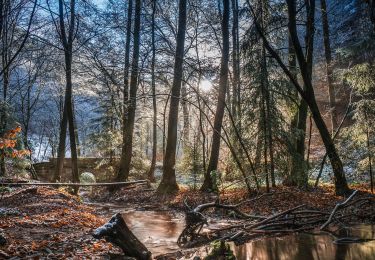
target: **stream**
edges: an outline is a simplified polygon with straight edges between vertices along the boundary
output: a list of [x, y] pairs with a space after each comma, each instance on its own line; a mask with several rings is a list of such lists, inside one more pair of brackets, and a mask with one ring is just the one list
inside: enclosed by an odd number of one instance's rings
[[[370, 260], [375, 259], [375, 241], [370, 241], [361, 243], [341, 244], [336, 244], [332, 242], [336, 239], [327, 233], [316, 234], [302, 233], [298, 233], [280, 237], [271, 237], [257, 240], [241, 245], [237, 246], [232, 243], [230, 244], [235, 256], [239, 259], [265, 259], [269, 260], [298, 259], [344, 259], [353, 259]], [[168, 253], [176, 252], [179, 248], [176, 243], [177, 239], [184, 227], [184, 215], [177, 213], [172, 213], [168, 211], [150, 211], [130, 210], [114, 205], [106, 205], [105, 208], [109, 214], [121, 212], [126, 222], [131, 230], [146, 246], [152, 253], [155, 256]], [[346, 229], [342, 229], [335, 234], [339, 237], [352, 237], [364, 239], [375, 239], [375, 225], [358, 225]], [[228, 221], [219, 222], [212, 219], [208, 226], [216, 228], [223, 226], [228, 225]], [[209, 250], [201, 250], [201, 252], [206, 252]], [[94, 206], [98, 207], [98, 203]]]

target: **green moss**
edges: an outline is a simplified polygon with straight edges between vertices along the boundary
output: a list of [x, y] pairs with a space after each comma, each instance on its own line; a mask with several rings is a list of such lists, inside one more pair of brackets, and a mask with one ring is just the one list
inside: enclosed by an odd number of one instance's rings
[[233, 252], [230, 248], [229, 244], [228, 244], [223, 241], [214, 241], [216, 242], [212, 242], [211, 245], [212, 249], [209, 255], [208, 255], [203, 259], [208, 260], [224, 259], [227, 260], [235, 260], [236, 258], [233, 253]]

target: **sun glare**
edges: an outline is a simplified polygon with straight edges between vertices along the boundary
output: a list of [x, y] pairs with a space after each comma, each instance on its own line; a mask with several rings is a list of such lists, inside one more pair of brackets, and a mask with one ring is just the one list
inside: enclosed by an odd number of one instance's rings
[[207, 92], [211, 90], [212, 88], [212, 82], [209, 80], [205, 79], [201, 81], [199, 85], [199, 87], [202, 91]]

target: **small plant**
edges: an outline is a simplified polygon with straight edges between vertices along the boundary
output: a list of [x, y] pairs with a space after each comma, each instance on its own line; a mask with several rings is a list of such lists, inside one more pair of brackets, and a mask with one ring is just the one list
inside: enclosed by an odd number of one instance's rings
[[2, 156], [10, 158], [20, 158], [30, 154], [30, 151], [25, 149], [18, 149], [17, 145], [18, 141], [17, 137], [20, 132], [21, 132], [21, 128], [22, 127], [18, 126], [8, 131], [1, 137], [0, 138], [0, 149], [1, 153], [0, 156]]
[[229, 244], [228, 244], [223, 241], [216, 241], [210, 244], [212, 248], [211, 253], [204, 258], [206, 260], [214, 260], [218, 259], [229, 260], [235, 260], [236, 258], [233, 253], [233, 252], [230, 248]]

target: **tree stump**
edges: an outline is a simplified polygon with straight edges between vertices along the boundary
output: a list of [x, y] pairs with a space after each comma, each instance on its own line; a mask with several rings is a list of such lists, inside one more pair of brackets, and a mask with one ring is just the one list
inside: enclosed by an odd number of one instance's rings
[[120, 213], [116, 213], [109, 221], [109, 222], [98, 228], [94, 232], [93, 236], [97, 239], [105, 238], [105, 240], [121, 248], [126, 256], [134, 257], [141, 260], [147, 260], [151, 259], [151, 253], [138, 239], [130, 230], [122, 217]]

